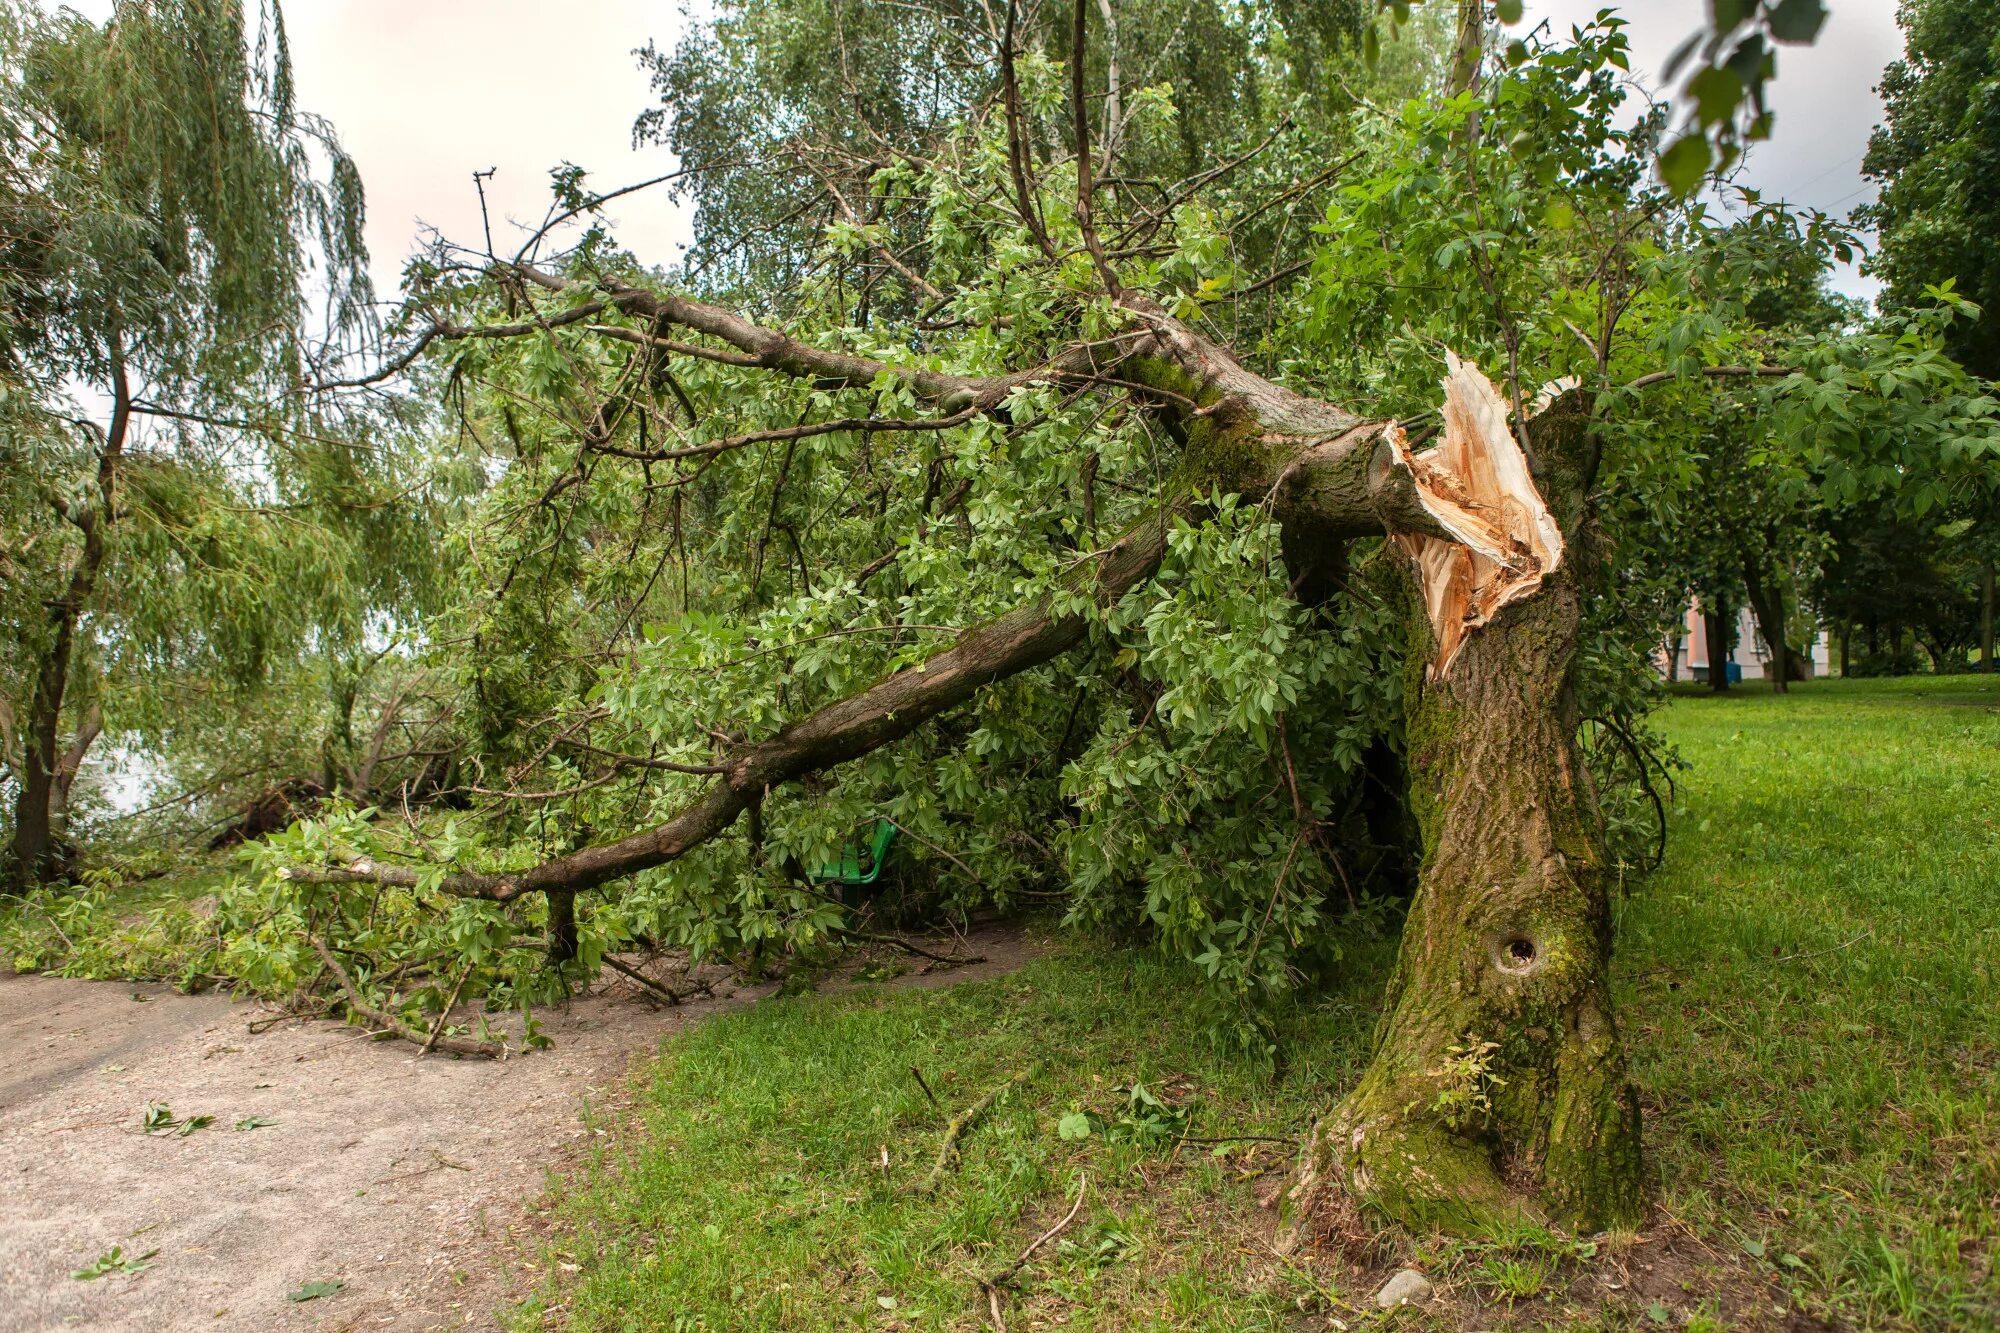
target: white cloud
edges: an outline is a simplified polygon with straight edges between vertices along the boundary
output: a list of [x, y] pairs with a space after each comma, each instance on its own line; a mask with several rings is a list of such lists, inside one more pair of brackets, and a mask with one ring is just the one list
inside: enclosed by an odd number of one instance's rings
[[[362, 174], [368, 205], [367, 239], [379, 291], [392, 296], [423, 222], [461, 243], [480, 244], [482, 223], [471, 173], [496, 168], [486, 187], [497, 250], [519, 233], [513, 224], [538, 225], [549, 206], [548, 172], [566, 160], [584, 167], [600, 191], [658, 176], [674, 169], [671, 155], [659, 147], [632, 148], [631, 124], [655, 99], [633, 53], [651, 41], [670, 49], [686, 22], [678, 5], [643, 0], [291, 0], [283, 5], [299, 106], [331, 121]], [[692, 216], [658, 187], [618, 201], [607, 208], [622, 241], [651, 263], [670, 260], [692, 235]], [[45, 8], [70, 7], [102, 23], [112, 12], [112, 0], [42, 0]]]

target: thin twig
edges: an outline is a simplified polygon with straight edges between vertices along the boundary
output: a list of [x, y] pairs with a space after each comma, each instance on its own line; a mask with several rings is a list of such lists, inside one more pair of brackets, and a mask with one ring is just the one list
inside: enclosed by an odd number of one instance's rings
[[1198, 1145], [1243, 1142], [1274, 1143], [1291, 1145], [1298, 1143], [1295, 1138], [1280, 1136], [1254, 1135], [1222, 1135], [1202, 1137], [1184, 1137], [1177, 1142], [1184, 1144], [1194, 1144]]
[[842, 927], [835, 927], [838, 932], [852, 939], [893, 946], [940, 964], [962, 966], [987, 961], [984, 955], [966, 956], [948, 956], [934, 953], [897, 936], [885, 935]]
[[1004, 1333], [1005, 1326], [1001, 1311], [999, 1288], [1012, 1281], [1038, 1249], [1069, 1226], [1079, 1214], [1087, 1191], [1087, 1174], [1078, 1171], [1079, 1186], [1076, 1199], [1068, 1213], [1061, 1220], [1030, 1243], [1009, 1266], [980, 1281], [988, 1296], [989, 1311], [997, 1328]]
[[419, 1059], [428, 1054], [442, 1033], [448, 1021], [451, 1011], [456, 1004], [463, 987], [473, 969], [473, 965], [469, 963], [461, 973], [430, 1032], [418, 1053]]
[[[347, 1005], [350, 1011], [413, 1043], [422, 1044], [425, 1038], [423, 1033], [411, 1027], [397, 1016], [372, 1006], [362, 999], [358, 990], [345, 970], [327, 947], [314, 937], [309, 941], [335, 976], [345, 993]], [[443, 1036], [437, 1043], [437, 1048], [459, 1054], [496, 1058], [505, 1054], [505, 1048], [502, 1044], [474, 1039]]]
[[670, 1004], [677, 1007], [682, 1004], [684, 997], [641, 973], [637, 970], [621, 962], [610, 954], [602, 955], [603, 963], [621, 974], [638, 983], [650, 993], [664, 999]]
[[959, 1142], [968, 1129], [1003, 1095], [1031, 1077], [1036, 1070], [1032, 1067], [1016, 1074], [1006, 1082], [990, 1090], [976, 1102], [949, 1123], [934, 1166], [923, 1182], [915, 1188], [916, 1193], [929, 1195], [937, 1189], [957, 1152]]
[[1803, 952], [1774, 957], [1770, 961], [1774, 963], [1798, 960], [1817, 957], [1843, 951], [1873, 934], [1873, 928], [1871, 927], [1841, 944], [1823, 949]]

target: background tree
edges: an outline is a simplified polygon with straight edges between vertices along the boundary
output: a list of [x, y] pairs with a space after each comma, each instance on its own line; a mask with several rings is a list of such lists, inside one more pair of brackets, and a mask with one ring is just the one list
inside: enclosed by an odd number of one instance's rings
[[[20, 646], [0, 687], [8, 727], [13, 875], [29, 882], [61, 869], [57, 830], [75, 769], [101, 727], [160, 730], [168, 722], [136, 684], [177, 670], [254, 683], [273, 653], [296, 652], [313, 633], [358, 634], [365, 598], [406, 594], [405, 562], [386, 556], [415, 536], [404, 509], [384, 500], [409, 486], [396, 461], [396, 423], [378, 416], [368, 436], [309, 408], [302, 393], [315, 340], [353, 341], [366, 331], [369, 295], [360, 241], [361, 186], [328, 127], [294, 109], [282, 25], [271, 7], [250, 31], [234, 0], [194, 0], [177, 5], [121, 4], [102, 28], [66, 11], [11, 4], [0, 15], [5, 167], [0, 205], [0, 369], [20, 417], [35, 426], [6, 438], [9, 642]], [[326, 520], [342, 510], [351, 518], [337, 535]]]
[[1834, 516], [1829, 557], [1818, 581], [1818, 600], [1841, 643], [1843, 674], [1862, 676], [1911, 674], [1927, 656], [1933, 671], [1965, 670], [1972, 650], [1983, 646], [1986, 556], [1971, 536], [1975, 525], [1970, 518], [1944, 523], [1914, 521], [1884, 503], [1842, 511]]
[[1879, 248], [1864, 267], [1887, 283], [1884, 300], [1907, 309], [1923, 304], [1926, 286], [1951, 281], [1959, 293], [1982, 308], [1981, 316], [1961, 322], [1952, 331], [1947, 350], [1975, 374], [2000, 379], [2000, 256], [1986, 240], [2000, 230], [2000, 35], [2000, 5], [1991, 0], [1902, 0], [1897, 17], [1905, 36], [1906, 56], [1886, 67], [1881, 85], [1887, 121], [1873, 133], [1863, 173], [1882, 183], [1877, 201], [1856, 211], [1879, 234]]

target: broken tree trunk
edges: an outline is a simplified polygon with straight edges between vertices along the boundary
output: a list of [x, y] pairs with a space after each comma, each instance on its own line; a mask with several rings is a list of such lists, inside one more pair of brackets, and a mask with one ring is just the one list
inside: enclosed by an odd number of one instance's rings
[[[1344, 1229], [1358, 1207], [1415, 1227], [1477, 1233], [1528, 1220], [1589, 1232], [1637, 1222], [1641, 1206], [1638, 1110], [1628, 1081], [1606, 979], [1611, 940], [1600, 812], [1574, 743], [1577, 719], [1573, 665], [1582, 620], [1578, 552], [1584, 511], [1581, 462], [1588, 413], [1574, 397], [1534, 420], [1534, 438], [1554, 513], [1543, 509], [1494, 395], [1482, 417], [1485, 434], [1447, 459], [1462, 480], [1478, 468], [1478, 454], [1501, 464], [1467, 498], [1488, 510], [1512, 510], [1515, 564], [1512, 570], [1406, 541], [1413, 568], [1406, 712], [1412, 805], [1423, 835], [1423, 865], [1370, 1065], [1359, 1084], [1316, 1128], [1294, 1193], [1293, 1238]], [[1569, 543], [1538, 556], [1546, 520], [1559, 524]]]

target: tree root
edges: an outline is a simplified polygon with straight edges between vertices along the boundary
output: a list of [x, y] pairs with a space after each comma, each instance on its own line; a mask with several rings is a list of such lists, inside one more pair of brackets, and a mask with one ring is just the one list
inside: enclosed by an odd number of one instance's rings
[[421, 1047], [420, 1054], [434, 1048], [456, 1054], [489, 1058], [503, 1058], [507, 1050], [504, 1044], [476, 1039], [441, 1035], [441, 1024], [437, 1033], [428, 1033], [412, 1027], [396, 1015], [368, 1004], [332, 952], [316, 938], [311, 943], [337, 979], [344, 993], [348, 1010]]

